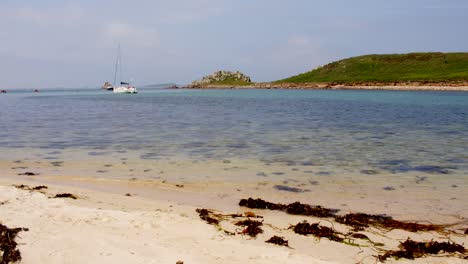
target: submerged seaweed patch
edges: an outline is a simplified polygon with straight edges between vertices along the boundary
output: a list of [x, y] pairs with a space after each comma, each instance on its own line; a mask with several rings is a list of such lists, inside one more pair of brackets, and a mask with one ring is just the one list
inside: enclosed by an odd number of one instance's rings
[[55, 167], [59, 167], [63, 165], [64, 162], [62, 161], [54, 161], [49, 163], [51, 164], [51, 165]]
[[416, 176], [415, 181], [416, 184], [420, 184], [420, 183], [425, 181], [427, 178], [426, 176]]
[[378, 174], [378, 171], [369, 169], [370, 170], [361, 170], [360, 172], [361, 174], [374, 175]]
[[379, 162], [378, 161], [377, 166], [381, 169], [387, 170], [392, 173], [401, 173], [413, 171], [431, 174], [450, 174], [452, 170], [458, 169], [456, 166], [450, 166], [428, 165], [424, 165], [412, 166], [409, 160], [383, 160]]
[[293, 187], [288, 186], [284, 185], [276, 185], [272, 187], [276, 189], [276, 190], [283, 191], [298, 193], [309, 192], [312, 190], [308, 189], [304, 189]]
[[104, 155], [107, 153], [105, 152], [99, 152], [91, 151], [93, 152], [88, 152], [88, 155], [91, 156], [97, 156]]
[[422, 166], [417, 166], [412, 168], [412, 170], [426, 173], [441, 174], [448, 174], [452, 172], [449, 170], [457, 169], [457, 167], [453, 166], [445, 166], [447, 167], [442, 166], [426, 165], [420, 165]]

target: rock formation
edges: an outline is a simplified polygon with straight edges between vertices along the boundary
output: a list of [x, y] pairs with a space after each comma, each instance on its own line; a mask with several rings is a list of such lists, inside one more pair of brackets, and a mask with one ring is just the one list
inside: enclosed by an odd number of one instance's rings
[[[190, 86], [192, 87], [196, 87], [213, 84], [223, 84], [223, 82], [235, 82], [251, 83], [251, 78], [248, 76], [238, 71], [234, 72], [228, 71], [218, 71], [214, 73], [206, 76], [199, 80], [194, 81]], [[225, 84], [229, 85], [229, 83]]]

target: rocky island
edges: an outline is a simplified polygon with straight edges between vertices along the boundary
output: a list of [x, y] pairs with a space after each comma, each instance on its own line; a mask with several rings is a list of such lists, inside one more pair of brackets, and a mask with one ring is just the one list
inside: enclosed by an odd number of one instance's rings
[[249, 87], [253, 85], [250, 77], [238, 71], [233, 72], [231, 71], [218, 71], [206, 76], [199, 80], [193, 81], [187, 88], [223, 88], [244, 87]]
[[276, 81], [253, 83], [250, 78], [239, 72], [218, 71], [192, 83], [188, 88], [234, 88], [283, 89], [371, 89], [394, 90], [435, 90], [458, 91], [468, 91], [468, 53], [448, 53], [432, 52], [426, 53], [367, 55], [354, 57], [330, 63], [307, 72]]

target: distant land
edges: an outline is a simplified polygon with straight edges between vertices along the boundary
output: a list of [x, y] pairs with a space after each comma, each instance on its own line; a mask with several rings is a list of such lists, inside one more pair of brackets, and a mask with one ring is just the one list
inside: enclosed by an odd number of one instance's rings
[[153, 84], [138, 86], [139, 89], [164, 89], [177, 87], [178, 86], [174, 83], [165, 83], [161, 84]]
[[335, 88], [346, 89], [383, 89], [426, 90], [459, 90], [468, 91], [468, 53], [446, 53], [433, 52], [427, 53], [392, 54], [358, 56], [330, 63], [307, 72], [278, 81], [257, 83], [250, 82], [245, 82], [228, 75], [226, 79], [206, 82], [208, 76], [204, 78], [205, 82], [195, 81], [188, 88], [280, 88], [303, 89], [331, 89]]

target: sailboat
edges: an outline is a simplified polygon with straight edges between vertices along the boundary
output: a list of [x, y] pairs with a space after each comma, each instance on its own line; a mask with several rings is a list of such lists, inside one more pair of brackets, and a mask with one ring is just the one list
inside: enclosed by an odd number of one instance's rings
[[121, 56], [120, 43], [118, 47], [118, 52], [115, 66], [114, 79], [113, 92], [116, 93], [135, 94], [137, 93], [137, 89], [129, 83], [120, 81], [118, 85], [116, 83], [117, 79], [117, 75], [118, 71], [121, 79], [122, 77], [122, 60]]

